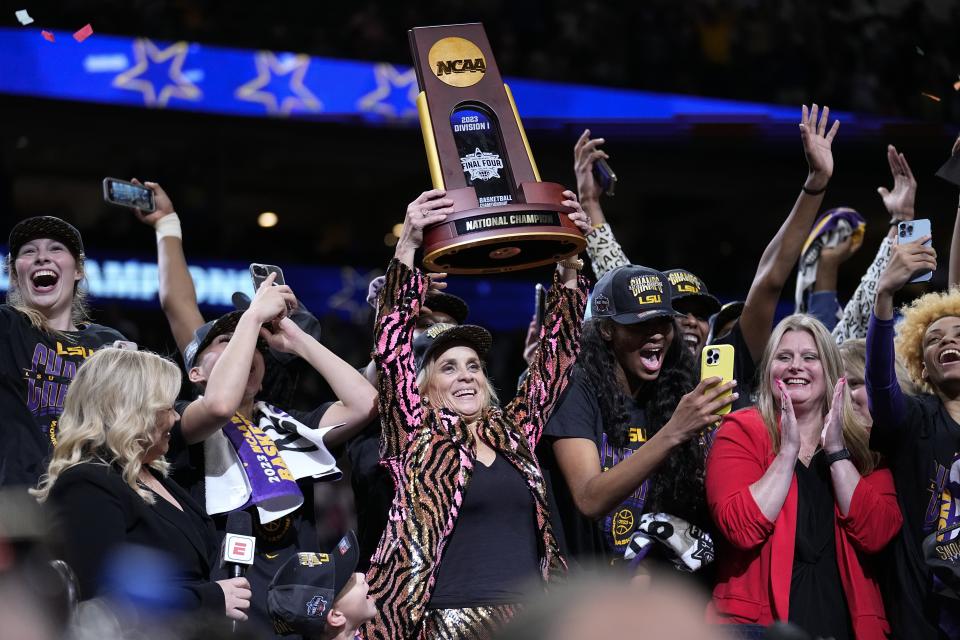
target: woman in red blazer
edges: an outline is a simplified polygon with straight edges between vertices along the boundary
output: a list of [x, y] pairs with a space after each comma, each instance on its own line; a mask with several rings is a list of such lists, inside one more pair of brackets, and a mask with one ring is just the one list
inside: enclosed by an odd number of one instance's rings
[[890, 471], [877, 468], [878, 457], [869, 451], [866, 425], [851, 404], [838, 348], [823, 325], [810, 316], [796, 315], [784, 319], [773, 332], [760, 364], [757, 406], [730, 414], [723, 420], [707, 462], [706, 479], [707, 500], [719, 533], [717, 560], [718, 581], [713, 594], [713, 615], [717, 621], [735, 624], [767, 625], [779, 619], [793, 622], [815, 637], [862, 639], [886, 638], [889, 630], [879, 589], [870, 568], [869, 556], [880, 551], [899, 531], [902, 521]]

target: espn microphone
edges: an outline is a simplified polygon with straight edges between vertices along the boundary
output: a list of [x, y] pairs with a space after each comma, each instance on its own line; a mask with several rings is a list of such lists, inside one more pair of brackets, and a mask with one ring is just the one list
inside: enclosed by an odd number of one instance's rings
[[252, 535], [252, 522], [250, 514], [245, 511], [236, 511], [228, 514], [226, 529], [226, 535], [224, 539], [221, 558], [221, 567], [228, 567], [228, 575], [232, 578], [243, 577], [247, 567], [254, 563], [255, 539]]
[[[252, 522], [250, 514], [245, 511], [236, 511], [228, 514], [226, 530], [221, 556], [221, 567], [227, 566], [229, 577], [234, 578], [243, 577], [247, 567], [254, 563], [255, 539], [252, 535]], [[237, 620], [232, 620], [231, 630], [236, 634], [237, 626]]]

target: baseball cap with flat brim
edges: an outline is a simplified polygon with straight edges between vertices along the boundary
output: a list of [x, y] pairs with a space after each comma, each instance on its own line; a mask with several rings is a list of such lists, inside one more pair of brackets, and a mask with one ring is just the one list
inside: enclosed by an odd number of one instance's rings
[[[218, 336], [234, 332], [244, 311], [236, 310], [225, 314], [216, 320], [205, 323], [194, 332], [194, 337], [184, 350], [184, 368], [188, 373], [196, 364], [199, 355], [210, 346]], [[257, 339], [257, 349], [265, 352], [268, 348], [266, 342], [261, 338]]]
[[706, 285], [698, 276], [685, 269], [671, 269], [663, 272], [671, 286], [672, 303], [675, 310], [682, 314], [690, 313], [705, 320], [720, 310], [721, 304], [717, 298], [708, 292]]
[[79, 231], [73, 226], [60, 218], [52, 216], [37, 216], [20, 221], [11, 230], [8, 241], [8, 248], [11, 257], [16, 257], [23, 245], [30, 241], [42, 238], [52, 239], [63, 243], [76, 259], [82, 259], [84, 255], [83, 242]]
[[605, 273], [596, 284], [591, 299], [591, 318], [607, 318], [624, 325], [635, 324], [663, 317], [673, 318], [678, 315], [673, 308], [670, 285], [665, 275], [659, 271], [638, 265], [626, 265]]
[[485, 361], [492, 343], [492, 335], [485, 329], [475, 325], [457, 325], [445, 323], [438, 323], [428, 328], [413, 341], [413, 352], [418, 373], [432, 356], [440, 353], [447, 348], [459, 344], [463, 344], [472, 348], [477, 354], [481, 361]]

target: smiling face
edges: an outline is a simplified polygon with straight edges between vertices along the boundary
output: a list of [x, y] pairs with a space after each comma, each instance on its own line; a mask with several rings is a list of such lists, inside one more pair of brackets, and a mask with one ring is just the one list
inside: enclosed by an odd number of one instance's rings
[[72, 307], [76, 283], [83, 277], [75, 257], [61, 241], [44, 238], [40, 238], [24, 243], [20, 248], [14, 262], [15, 284], [27, 306], [38, 310], [48, 317], [68, 310]]
[[180, 416], [174, 406], [170, 407], [157, 412], [157, 420], [154, 432], [155, 442], [145, 453], [143, 457], [143, 463], [147, 464], [162, 457], [166, 454], [169, 447], [171, 430]]
[[673, 320], [667, 316], [628, 326], [613, 322], [601, 327], [601, 335], [608, 342], [619, 364], [628, 380], [645, 382], [656, 380], [660, 373], [669, 347], [674, 338], [675, 326]]
[[677, 323], [679, 327], [684, 344], [691, 352], [695, 357], [699, 357], [700, 352], [705, 344], [709, 333], [709, 318], [694, 310], [685, 310], [680, 306], [681, 300], [674, 304], [674, 307], [684, 315], [678, 319]]
[[465, 345], [457, 345], [448, 348], [437, 355], [431, 365], [426, 381], [426, 394], [432, 405], [449, 409], [460, 415], [469, 422], [478, 417], [489, 401], [487, 393], [487, 381], [481, 361], [474, 349]]
[[[209, 379], [214, 367], [233, 335], [232, 331], [218, 335], [207, 348], [197, 356], [195, 366], [190, 370], [188, 377], [192, 382], [203, 384]], [[262, 353], [257, 349], [254, 353], [248, 377], [244, 391], [244, 399], [254, 398], [261, 388], [265, 371], [265, 363]]]
[[923, 368], [921, 374], [924, 379], [936, 389], [943, 389], [960, 385], [960, 317], [948, 316], [939, 319], [931, 323], [927, 328], [923, 338]]
[[807, 330], [788, 330], [783, 335], [773, 354], [770, 365], [768, 383], [773, 391], [775, 397], [779, 397], [776, 380], [782, 380], [796, 412], [822, 407], [826, 392], [826, 379], [820, 355], [813, 337]]
[[344, 617], [347, 626], [353, 628], [373, 618], [377, 612], [375, 601], [369, 595], [369, 586], [363, 573], [356, 572], [352, 575], [335, 600], [331, 613], [338, 612]]

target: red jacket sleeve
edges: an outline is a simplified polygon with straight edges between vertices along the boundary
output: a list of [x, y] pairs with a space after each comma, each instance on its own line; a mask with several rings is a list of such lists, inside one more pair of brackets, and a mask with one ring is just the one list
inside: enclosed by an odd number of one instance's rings
[[[768, 520], [761, 511], [750, 491], [750, 485], [762, 477], [767, 468], [765, 452], [769, 446], [769, 439], [759, 418], [753, 408], [728, 415], [722, 422], [707, 460], [705, 481], [708, 505], [718, 529], [734, 547], [744, 550], [750, 550], [764, 543], [774, 530], [774, 523]], [[752, 422], [757, 422], [762, 433], [757, 433], [757, 426]]]
[[887, 469], [878, 469], [869, 475], [862, 478], [855, 488], [847, 515], [843, 517], [837, 509], [838, 522], [848, 534], [853, 544], [860, 552], [872, 554], [881, 551], [899, 531], [902, 525], [902, 514], [898, 504], [895, 488], [891, 472]]

